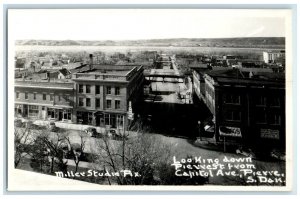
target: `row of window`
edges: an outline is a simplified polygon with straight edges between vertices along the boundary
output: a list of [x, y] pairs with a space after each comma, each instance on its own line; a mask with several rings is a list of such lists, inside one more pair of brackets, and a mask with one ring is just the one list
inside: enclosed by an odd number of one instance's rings
[[[48, 118], [53, 119], [58, 119], [63, 120], [63, 119], [67, 120], [71, 120], [71, 111], [70, 109], [66, 110], [59, 110], [52, 108], [48, 108], [47, 110], [47, 114]], [[39, 106], [35, 105], [27, 105], [29, 106], [24, 106], [24, 109], [28, 109], [27, 110], [23, 110], [26, 112], [24, 113], [28, 113], [28, 116], [33, 118], [38, 117], [39, 113]], [[19, 114], [22, 113], [22, 108], [17, 108], [17, 111]], [[44, 105], [43, 107], [42, 105], [42, 111], [46, 110], [45, 109]], [[28, 112], [26, 111], [28, 110]]]
[[[85, 106], [87, 107], [91, 107], [91, 98], [85, 98]], [[115, 104], [115, 109], [119, 109], [121, 108], [120, 104], [121, 106], [121, 101], [119, 100], [114, 100]], [[107, 99], [106, 102], [106, 108], [112, 108], [112, 101], [111, 99]], [[78, 106], [83, 107], [84, 105], [84, 98], [79, 98], [78, 105]], [[100, 108], [100, 98], [95, 98], [95, 100], [96, 108]]]
[[[265, 107], [267, 104], [267, 98], [263, 96], [259, 96], [261, 97], [256, 98], [256, 104], [257, 106], [261, 106]], [[275, 107], [280, 107], [280, 99], [277, 97], [273, 97], [269, 99], [270, 101], [270, 106]]]
[[[123, 119], [124, 121], [124, 117], [123, 115], [113, 114], [105, 114], [102, 116], [97, 116], [95, 117], [96, 123], [97, 126], [102, 125], [108, 125], [112, 127], [113, 128], [119, 127], [123, 127], [124, 124]], [[93, 117], [94, 119], [93, 113], [89, 112], [87, 112], [77, 111], [76, 116], [77, 114], [77, 123], [93, 125]]]
[[[241, 103], [241, 97], [240, 95], [232, 94], [226, 94], [225, 97], [225, 103], [227, 104], [231, 104], [240, 105]], [[256, 98], [255, 99], [255, 105], [258, 106], [266, 106], [267, 104], [267, 98], [264, 96], [260, 96]], [[279, 107], [280, 105], [280, 99], [277, 97], [273, 97], [269, 99], [270, 101], [270, 106], [275, 107]]]
[[[271, 114], [268, 115], [268, 117], [267, 119], [267, 115], [265, 112], [261, 112], [263, 113], [256, 114], [256, 123], [261, 124], [266, 124], [268, 123], [272, 125], [281, 125], [281, 117], [280, 115], [275, 113]], [[225, 120], [228, 121], [233, 121], [240, 122], [242, 117], [241, 112], [239, 111], [231, 110], [227, 110], [225, 114]]]
[[[69, 95], [58, 95], [58, 101], [62, 101], [62, 99], [65, 99], [65, 101], [69, 101]], [[49, 96], [49, 100], [52, 101], [54, 101], [54, 94], [50, 94]], [[45, 93], [42, 94], [42, 99], [45, 100], [47, 100], [47, 94]], [[27, 92], [25, 92], [25, 98], [27, 101], [29, 97], [29, 93]], [[16, 98], [19, 99], [20, 99], [20, 93], [18, 92], [16, 92]], [[33, 93], [33, 100], [36, 100], [37, 93]]]
[[267, 124], [269, 121], [269, 124], [276, 125], [280, 125], [281, 123], [281, 116], [278, 114], [276, 114], [268, 115], [268, 118], [266, 113], [260, 113], [256, 115], [256, 120], [258, 124]]
[[[110, 86], [106, 86], [106, 94], [112, 94], [112, 87]], [[85, 91], [86, 91], [85, 93], [91, 93], [91, 85], [85, 85], [85, 89], [86, 87]], [[84, 93], [84, 89], [84, 85], [80, 84], [79, 85], [79, 93]], [[100, 87], [101, 86], [97, 85], [95, 87], [95, 94], [100, 94]], [[113, 94], [117, 95], [120, 95], [120, 87], [115, 87], [115, 93]]]

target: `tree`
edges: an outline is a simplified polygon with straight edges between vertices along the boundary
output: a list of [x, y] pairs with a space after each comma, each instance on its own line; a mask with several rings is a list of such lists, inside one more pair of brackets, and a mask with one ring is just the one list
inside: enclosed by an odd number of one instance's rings
[[98, 154], [96, 161], [99, 165], [103, 165], [106, 169], [116, 173], [121, 171], [127, 170], [139, 174], [138, 178], [137, 176], [124, 175], [116, 176], [116, 182], [121, 185], [151, 185], [159, 183], [157, 175], [157, 169], [160, 164], [165, 161], [169, 158], [170, 150], [170, 146], [165, 145], [156, 135], [147, 133], [139, 133], [135, 136], [130, 136], [124, 132], [122, 136], [122, 140], [120, 141], [113, 140], [107, 137], [97, 140]]
[[[45, 164], [45, 162], [49, 163], [49, 172], [52, 173], [54, 172], [54, 167], [57, 166], [60, 171], [65, 172], [67, 171], [67, 163], [64, 158], [65, 156], [64, 148], [63, 148], [65, 141], [66, 137], [65, 133], [60, 131], [54, 132], [53, 132], [46, 130], [40, 130], [40, 132], [36, 138], [32, 147], [30, 147], [32, 156], [34, 161], [38, 161], [42, 169], [41, 165]], [[43, 171], [43, 169], [40, 170]]]
[[14, 134], [14, 150], [15, 154], [14, 159], [14, 165], [16, 169], [28, 153], [27, 147], [28, 145], [32, 145], [34, 141], [33, 138], [33, 131], [28, 128], [21, 128], [15, 127]]
[[47, 164], [49, 163], [47, 154], [48, 154], [46, 145], [44, 144], [44, 140], [39, 136], [37, 136], [33, 144], [34, 145], [31, 145], [29, 149], [29, 153], [31, 156], [31, 165], [33, 169], [38, 169], [38, 171], [43, 172], [44, 172], [44, 169], [47, 169]]
[[80, 136], [80, 144], [76, 143], [74, 143], [72, 144], [69, 137], [64, 138], [67, 139], [65, 140], [69, 143], [71, 150], [72, 155], [75, 165], [75, 172], [74, 170], [75, 174], [78, 170], [79, 163], [83, 154], [83, 153], [85, 146], [86, 140], [85, 142], [85, 137], [86, 137], [85, 133], [81, 132], [79, 136]]

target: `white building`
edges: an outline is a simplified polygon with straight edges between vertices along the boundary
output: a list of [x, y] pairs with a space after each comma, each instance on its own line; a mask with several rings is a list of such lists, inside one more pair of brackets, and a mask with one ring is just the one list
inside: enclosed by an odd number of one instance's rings
[[277, 59], [281, 57], [284, 57], [285, 55], [285, 51], [266, 51], [264, 52], [263, 53], [263, 59], [265, 63], [274, 63], [276, 60]]

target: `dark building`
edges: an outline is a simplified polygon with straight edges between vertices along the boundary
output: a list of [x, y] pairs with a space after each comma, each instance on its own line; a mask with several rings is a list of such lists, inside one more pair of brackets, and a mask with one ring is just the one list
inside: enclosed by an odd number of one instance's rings
[[214, 116], [213, 122], [215, 127], [215, 137], [216, 141], [222, 141], [226, 138], [227, 141], [237, 141], [242, 144], [249, 146], [268, 146], [284, 147], [285, 139], [285, 77], [283, 73], [258, 72], [244, 71], [240, 69], [226, 69], [224, 70], [214, 70], [207, 72], [201, 72], [194, 70], [193, 76], [194, 80], [194, 88], [195, 92], [204, 102]]

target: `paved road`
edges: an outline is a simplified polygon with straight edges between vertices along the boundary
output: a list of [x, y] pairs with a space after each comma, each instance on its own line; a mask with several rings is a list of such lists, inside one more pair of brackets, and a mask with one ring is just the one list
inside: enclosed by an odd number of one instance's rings
[[[233, 158], [245, 157], [243, 156], [229, 153], [225, 153], [218, 151], [216, 151], [200, 148], [192, 144], [189, 140], [182, 138], [168, 137], [163, 135], [157, 134], [151, 134], [151, 138], [155, 138], [154, 141], [158, 143], [153, 143], [155, 148], [155, 144], [158, 146], [165, 145], [167, 150], [162, 152], [167, 158], [165, 161], [171, 164], [175, 155], [176, 160], [189, 157], [200, 157], [203, 159], [217, 159], [222, 160], [226, 156], [228, 159]], [[280, 171], [278, 173], [284, 173], [285, 169], [285, 162], [267, 162], [263, 161], [253, 160], [253, 164], [260, 170]], [[87, 137], [83, 137], [86, 142], [86, 146], [84, 151], [87, 153], [99, 153], [97, 145], [98, 138]], [[219, 176], [210, 179], [210, 183], [215, 184], [235, 184], [238, 182], [232, 181], [230, 179]], [[68, 135], [72, 143], [80, 143], [80, 131], [73, 130], [69, 130]], [[81, 162], [79, 167], [90, 168], [95, 168], [95, 166], [102, 166], [89, 163], [85, 162]], [[69, 165], [73, 165], [75, 161], [71, 160], [67, 160]], [[115, 142], [120, 142], [118, 141], [112, 141]]]

